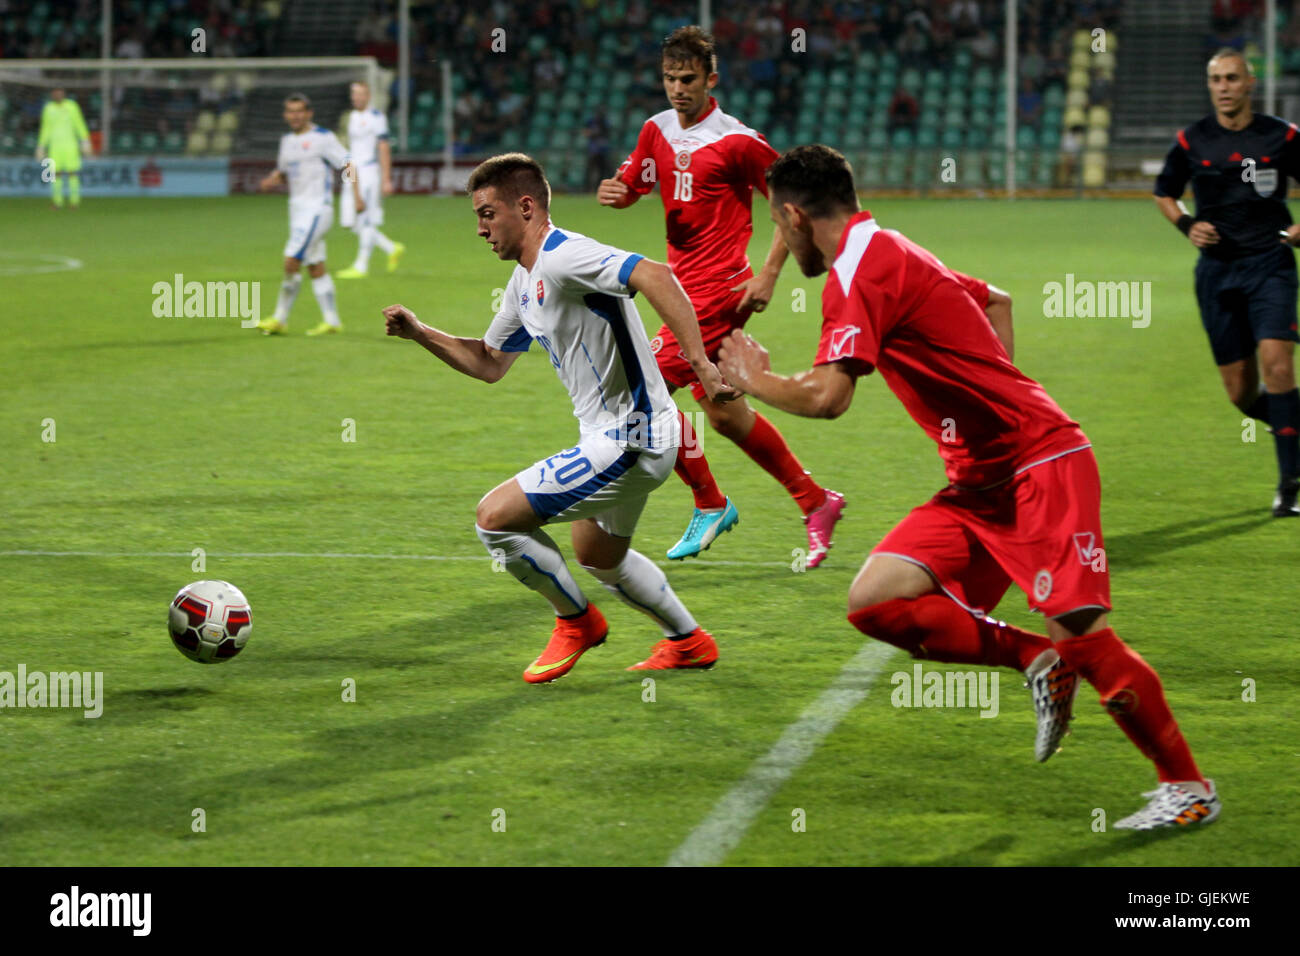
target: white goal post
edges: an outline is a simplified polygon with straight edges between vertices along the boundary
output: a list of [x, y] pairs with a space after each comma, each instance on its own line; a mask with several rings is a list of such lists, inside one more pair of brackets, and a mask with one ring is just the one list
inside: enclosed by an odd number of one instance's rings
[[386, 112], [390, 71], [381, 70], [374, 57], [197, 58], [0, 60], [0, 153], [28, 153], [39, 127], [40, 110], [52, 89], [61, 87], [78, 103], [103, 155], [158, 152], [192, 155], [228, 155], [237, 150], [263, 152], [285, 131], [279, 103], [289, 92], [302, 92], [312, 100], [316, 123], [333, 129], [348, 106], [348, 84], [364, 80], [372, 90], [372, 106]]

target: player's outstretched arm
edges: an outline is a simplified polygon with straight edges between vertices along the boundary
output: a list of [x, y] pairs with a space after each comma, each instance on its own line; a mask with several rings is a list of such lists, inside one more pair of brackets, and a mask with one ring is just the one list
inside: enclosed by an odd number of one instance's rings
[[387, 334], [415, 341], [455, 370], [489, 383], [497, 382], [504, 376], [520, 353], [516, 352], [502, 352], [487, 346], [482, 339], [472, 339], [453, 336], [424, 324], [405, 306], [395, 303], [382, 310], [385, 317]]
[[995, 333], [1003, 346], [1009, 358], [1014, 362], [1014, 345], [1012, 307], [1012, 301], [1008, 293], [990, 284], [988, 288], [988, 301], [985, 308], [986, 315]]
[[719, 364], [727, 380], [746, 393], [772, 406], [796, 415], [817, 418], [837, 418], [851, 406], [855, 388], [855, 378], [841, 362], [831, 362], [791, 376], [780, 376], [770, 370], [770, 357], [766, 349], [742, 330], [737, 329], [724, 339], [719, 352]]
[[762, 312], [770, 301], [782, 267], [788, 255], [788, 250], [781, 233], [777, 229], [762, 269], [756, 274], [731, 290], [734, 291], [745, 290], [736, 308], [740, 311]]
[[627, 285], [630, 290], [641, 293], [669, 327], [710, 400], [718, 402], [727, 402], [740, 397], [740, 393], [725, 384], [716, 366], [708, 359], [699, 328], [699, 321], [691, 302], [669, 266], [643, 258], [636, 263], [628, 279]]

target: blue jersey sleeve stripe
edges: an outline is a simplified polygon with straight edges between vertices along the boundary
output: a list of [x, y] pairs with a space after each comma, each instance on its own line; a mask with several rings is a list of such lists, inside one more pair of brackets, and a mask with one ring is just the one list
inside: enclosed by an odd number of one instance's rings
[[532, 338], [525, 328], [520, 327], [511, 334], [499, 350], [503, 352], [525, 352], [529, 350], [532, 340]]
[[568, 236], [556, 228], [547, 238], [543, 246], [543, 251], [552, 251], [562, 243], [567, 240]]
[[638, 262], [644, 258], [642, 255], [633, 253], [627, 257], [620, 268], [618, 275], [619, 285], [626, 286], [633, 270]]

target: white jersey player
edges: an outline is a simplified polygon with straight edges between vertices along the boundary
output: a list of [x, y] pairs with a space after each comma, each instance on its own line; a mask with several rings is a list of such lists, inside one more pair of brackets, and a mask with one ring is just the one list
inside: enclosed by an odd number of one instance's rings
[[333, 222], [333, 183], [335, 170], [344, 169], [344, 186], [353, 192], [359, 208], [365, 208], [357, 194], [356, 176], [347, 151], [332, 132], [313, 124], [310, 103], [305, 95], [293, 94], [284, 101], [284, 119], [292, 131], [281, 138], [276, 169], [261, 181], [261, 190], [266, 191], [287, 180], [289, 195], [289, 237], [284, 248], [284, 277], [273, 316], [257, 323], [264, 334], [281, 334], [287, 330], [287, 319], [301, 284], [301, 266], [305, 263], [312, 278], [312, 288], [322, 312], [324, 320], [306, 334], [313, 335], [342, 332], [342, 327], [337, 308], [334, 285], [325, 268], [326, 248], [324, 238]]
[[546, 649], [524, 672], [524, 681], [541, 684], [567, 674], [584, 652], [605, 640], [608, 629], [602, 613], [582, 594], [557, 546], [541, 527], [548, 522], [570, 522], [576, 559], [611, 593], [658, 624], [664, 636], [648, 659], [628, 669], [705, 668], [717, 661], [717, 647], [711, 635], [697, 624], [654, 563], [630, 548], [630, 540], [647, 497], [672, 472], [680, 439], [678, 418], [631, 297], [640, 291], [673, 331], [710, 397], [723, 402], [738, 397], [706, 358], [695, 312], [669, 267], [554, 226], [549, 221], [550, 189], [540, 165], [525, 155], [514, 153], [493, 157], [476, 168], [468, 180], [479, 232], [500, 259], [517, 261], [501, 308], [482, 339], [458, 338], [425, 325], [401, 304], [384, 309], [388, 334], [413, 339], [458, 372], [496, 383], [534, 340], [543, 349], [571, 397], [580, 428], [579, 444], [534, 463], [484, 496], [476, 511], [476, 531], [496, 563], [552, 603], [557, 621]]
[[379, 110], [370, 108], [370, 88], [365, 82], [354, 82], [350, 88], [352, 110], [348, 115], [346, 129], [350, 150], [357, 167], [359, 192], [364, 201], [364, 211], [357, 211], [351, 197], [345, 191], [340, 202], [340, 220], [342, 225], [353, 230], [359, 238], [358, 255], [353, 265], [339, 273], [339, 278], [362, 278], [368, 274], [371, 253], [376, 244], [388, 257], [387, 268], [389, 272], [395, 271], [406, 248], [404, 244], [392, 240], [377, 228], [383, 224], [382, 196], [392, 195], [391, 150], [387, 118]]

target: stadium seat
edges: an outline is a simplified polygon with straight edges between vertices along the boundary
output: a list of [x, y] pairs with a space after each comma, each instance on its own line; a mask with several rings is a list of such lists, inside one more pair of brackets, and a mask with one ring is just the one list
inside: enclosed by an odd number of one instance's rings
[[867, 145], [869, 150], [876, 151], [882, 151], [888, 148], [889, 144], [889, 135], [885, 127], [881, 126], [876, 126], [871, 129], [868, 135], [868, 140]]
[[837, 113], [841, 113], [847, 110], [848, 106], [848, 98], [843, 88], [831, 88], [825, 96], [823, 115]]
[[1073, 109], [1085, 109], [1088, 105], [1088, 98], [1086, 90], [1081, 89], [1072, 89], [1067, 93], [1066, 100], [1066, 105], [1067, 111]]
[[129, 131], [125, 131], [114, 134], [113, 139], [113, 148], [116, 153], [121, 154], [130, 154], [136, 151], [137, 146], [135, 134]]
[[1085, 152], [1083, 159], [1083, 182], [1086, 187], [1099, 187], [1105, 185], [1106, 173], [1105, 154], [1100, 152]]
[[876, 73], [879, 68], [879, 61], [877, 56], [872, 50], [864, 50], [858, 54], [855, 63], [856, 69], [860, 76]]
[[1019, 149], [1027, 149], [1031, 150], [1036, 148], [1038, 143], [1038, 137], [1034, 128], [1029, 126], [1022, 125], [1017, 128], [1016, 137], [1016, 144]]
[[936, 128], [932, 126], [923, 126], [918, 132], [916, 138], [916, 144], [918, 148], [925, 149], [932, 149], [938, 146], [938, 133]]
[[901, 188], [906, 186], [911, 160], [910, 150], [902, 151], [895, 150], [890, 156], [884, 168], [884, 184], [891, 188]]
[[963, 148], [965, 132], [959, 125], [949, 125], [945, 127], [942, 135], [941, 144], [945, 150], [954, 151]]
[[239, 122], [238, 110], [231, 109], [221, 114], [217, 121], [216, 129], [226, 132], [232, 132], [238, 128]]
[[890, 138], [890, 144], [892, 149], [897, 150], [910, 150], [914, 144], [914, 137], [910, 129], [904, 128], [899, 128], [893, 132]]
[[185, 147], [185, 143], [183, 135], [176, 131], [171, 131], [164, 135], [161, 142], [161, 148], [162, 152], [170, 154], [177, 154], [183, 152]]
[[1068, 129], [1077, 126], [1086, 126], [1086, 115], [1083, 109], [1078, 107], [1072, 107], [1065, 110], [1063, 121], [1063, 128]]
[[1093, 127], [1087, 130], [1085, 141], [1085, 145], [1087, 149], [1105, 150], [1109, 143], [1109, 137], [1107, 129], [1100, 127]]
[[899, 64], [897, 54], [891, 50], [887, 50], [880, 56], [879, 67], [880, 74], [888, 75], [898, 72]]
[[1072, 41], [1072, 51], [1090, 51], [1092, 42], [1092, 38], [1089, 30], [1080, 29], [1074, 33]]
[[1093, 55], [1089, 50], [1080, 50], [1076, 49], [1070, 56], [1069, 65], [1070, 72], [1081, 71], [1087, 72], [1091, 65], [1091, 59]]
[[186, 147], [186, 153], [190, 155], [195, 155], [206, 153], [208, 149], [208, 138], [206, 133], [196, 128], [189, 136]]
[[209, 145], [209, 151], [215, 154], [222, 155], [226, 155], [230, 153], [233, 143], [233, 138], [230, 133], [226, 132], [218, 131], [211, 137]]
[[206, 133], [214, 129], [216, 124], [216, 119], [214, 114], [210, 111], [205, 110], [200, 112], [196, 120], [195, 129]]
[[1111, 120], [1110, 111], [1106, 106], [1096, 105], [1089, 108], [1087, 112], [1087, 124], [1089, 128], [1109, 128]]
[[1059, 123], [1049, 127], [1044, 125], [1040, 133], [1039, 140], [1039, 144], [1042, 149], [1055, 151], [1059, 149], [1061, 138], [1061, 128]]
[[138, 138], [138, 150], [142, 153], [154, 153], [159, 151], [160, 141], [159, 137], [156, 133], [148, 132], [142, 132]]
[[936, 88], [927, 88], [924, 92], [921, 101], [921, 107], [924, 112], [932, 112], [941, 109], [944, 103], [944, 94], [943, 90]]
[[912, 68], [905, 69], [899, 78], [898, 85], [902, 86], [915, 95], [921, 92], [921, 75], [918, 69]]
[[1046, 88], [1043, 94], [1043, 101], [1045, 109], [1061, 109], [1065, 104], [1065, 89], [1059, 84], [1052, 84]]

